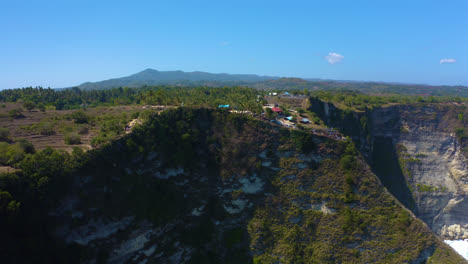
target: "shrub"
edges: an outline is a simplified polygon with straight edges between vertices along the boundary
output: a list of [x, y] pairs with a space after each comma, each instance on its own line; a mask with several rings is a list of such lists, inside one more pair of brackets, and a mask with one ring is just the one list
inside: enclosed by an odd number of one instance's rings
[[30, 111], [36, 107], [34, 106], [36, 106], [34, 102], [30, 101], [26, 101], [23, 103], [23, 107], [27, 110]]
[[6, 128], [0, 128], [0, 141], [7, 141], [9, 138], [9, 130]]
[[125, 126], [124, 123], [120, 122], [120, 120], [118, 119], [110, 119], [101, 123], [101, 125], [100, 130], [103, 132], [113, 132], [117, 134], [123, 131]]
[[396, 219], [398, 227], [398, 228], [402, 231], [408, 228], [411, 224], [411, 218], [410, 214], [406, 211], [402, 210], [399, 214], [397, 220]]
[[83, 126], [78, 129], [78, 134], [83, 135], [85, 135], [89, 133], [89, 129], [88, 126]]
[[88, 123], [89, 119], [88, 115], [85, 115], [87, 114], [83, 112], [85, 111], [75, 111], [71, 116], [75, 123], [79, 124], [83, 124]]
[[23, 149], [19, 143], [15, 143], [15, 144], [9, 146], [8, 153], [7, 151], [8, 160], [8, 164], [12, 165], [17, 163], [24, 159], [25, 155], [25, 153]]
[[38, 105], [37, 103], [37, 107], [40, 111], [45, 112], [46, 111], [46, 107], [43, 103], [39, 103]]
[[74, 145], [79, 144], [81, 143], [81, 139], [79, 135], [75, 133], [72, 133], [65, 136], [64, 141], [67, 145]]
[[108, 143], [112, 138], [116, 134], [109, 133], [111, 134], [101, 133], [95, 137], [91, 140], [91, 144], [94, 148], [95, 147], [101, 146]]
[[348, 170], [353, 168], [355, 163], [355, 159], [354, 156], [350, 155], [345, 155], [341, 158], [340, 163], [343, 169]]
[[0, 164], [7, 164], [8, 158], [6, 154], [8, 151], [9, 144], [4, 142], [0, 142]]
[[35, 149], [33, 144], [29, 141], [26, 139], [19, 139], [17, 142], [21, 148], [22, 148], [24, 152], [28, 154], [32, 154], [35, 153]]
[[69, 156], [66, 152], [62, 151], [58, 151], [49, 147], [32, 155], [27, 155], [25, 159], [18, 166], [23, 170], [23, 174], [27, 177], [31, 177], [35, 179], [48, 178], [53, 180], [65, 175], [68, 169], [67, 164], [67, 160]]
[[39, 123], [39, 131], [41, 135], [51, 135], [55, 134], [54, 128], [53, 124], [46, 122], [42, 122], [44, 123]]
[[17, 109], [13, 109], [9, 111], [9, 116], [13, 118], [20, 118], [25, 116], [22, 113], [22, 108], [15, 108]]
[[465, 132], [464, 128], [457, 128], [456, 131], [455, 130], [457, 136], [461, 138], [462, 137], [464, 137], [465, 133]]
[[132, 119], [136, 119], [139, 118], [140, 112], [138, 111], [133, 113], [132, 112], [131, 117]]
[[315, 116], [312, 118], [312, 120], [314, 123], [315, 124], [320, 124], [321, 123], [321, 119], [319, 117]]
[[305, 153], [308, 153], [312, 151], [315, 147], [312, 136], [308, 133], [296, 130], [291, 131], [291, 137], [295, 143], [297, 149]]
[[19, 143], [16, 143], [12, 145], [10, 145], [4, 142], [0, 142], [0, 163], [9, 165], [13, 165], [20, 161], [24, 159], [25, 155], [24, 151]]
[[276, 115], [275, 114], [272, 110], [273, 109], [267, 108], [266, 109], [266, 115], [268, 119], [271, 119], [275, 118]]
[[305, 112], [305, 110], [301, 108], [297, 108], [297, 112], [300, 114], [304, 114]]

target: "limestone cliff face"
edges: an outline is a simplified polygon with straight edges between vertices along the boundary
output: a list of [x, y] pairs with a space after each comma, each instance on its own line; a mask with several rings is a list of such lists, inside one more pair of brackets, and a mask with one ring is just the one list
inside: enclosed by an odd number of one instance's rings
[[[347, 114], [329, 103], [322, 103], [322, 106], [317, 106], [317, 102], [313, 102], [314, 110], [319, 113], [328, 125], [337, 127], [344, 133], [353, 138], [379, 178], [389, 191], [420, 218], [430, 226], [432, 230], [443, 238], [456, 239], [468, 238], [468, 164], [455, 134], [447, 124], [446, 115], [447, 109], [431, 106], [394, 106], [381, 108], [365, 113], [359, 113]], [[360, 120], [364, 115], [369, 119], [368, 127], [363, 127]]]
[[468, 185], [468, 167], [467, 162], [455, 134], [442, 131], [439, 124], [444, 115], [433, 108], [413, 109], [399, 109], [401, 133], [393, 138], [394, 144], [400, 147], [399, 152], [400, 165], [405, 171], [406, 178], [413, 191], [417, 206], [418, 214], [436, 233], [445, 238], [457, 239], [468, 238], [468, 201], [467, 197]]

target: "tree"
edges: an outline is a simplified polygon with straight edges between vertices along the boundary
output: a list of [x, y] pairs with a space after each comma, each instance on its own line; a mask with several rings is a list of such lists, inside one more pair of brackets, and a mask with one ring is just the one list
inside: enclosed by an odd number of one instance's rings
[[4, 142], [0, 142], [0, 163], [7, 165], [13, 165], [19, 162], [24, 159], [25, 155], [24, 149], [22, 147], [20, 143], [17, 143], [10, 145], [9, 144]]
[[45, 112], [46, 111], [46, 107], [43, 103], [39, 103], [38, 105], [37, 103], [37, 107], [40, 111]]
[[276, 116], [275, 115], [272, 109], [268, 108], [266, 108], [266, 114], [268, 119], [272, 119]]
[[67, 145], [74, 145], [79, 144], [81, 143], [81, 139], [79, 135], [75, 133], [72, 133], [65, 136], [64, 140]]
[[298, 108], [297, 111], [299, 114], [304, 114], [305, 112], [305, 110], [301, 108]]
[[38, 128], [41, 135], [51, 135], [55, 134], [54, 127], [55, 126], [51, 123], [47, 122], [41, 122], [40, 124], [39, 122]]
[[25, 159], [20, 162], [19, 167], [23, 170], [23, 174], [27, 177], [31, 177], [35, 179], [39, 179], [43, 177], [48, 177], [52, 179], [59, 178], [64, 175], [67, 171], [66, 162], [68, 158], [68, 153], [55, 150], [50, 147], [43, 150], [32, 155], [27, 155]]
[[32, 154], [35, 153], [35, 149], [34, 146], [29, 140], [25, 139], [19, 139], [18, 138], [17, 143], [22, 148], [24, 152], [28, 154]]
[[80, 124], [88, 123], [88, 120], [89, 118], [84, 111], [77, 111], [72, 114], [72, 118], [73, 118], [75, 123]]
[[291, 133], [291, 138], [295, 143], [297, 149], [305, 153], [309, 153], [311, 151], [315, 148], [315, 144], [311, 135], [308, 133], [301, 131], [297, 130], [293, 130]]
[[14, 200], [11, 194], [7, 191], [0, 190], [0, 216], [7, 217], [11, 219], [13, 217], [17, 214], [20, 207], [20, 203]]
[[35, 106], [34, 102], [30, 101], [26, 101], [23, 103], [23, 107], [29, 111], [30, 111], [35, 108], [36, 104]]

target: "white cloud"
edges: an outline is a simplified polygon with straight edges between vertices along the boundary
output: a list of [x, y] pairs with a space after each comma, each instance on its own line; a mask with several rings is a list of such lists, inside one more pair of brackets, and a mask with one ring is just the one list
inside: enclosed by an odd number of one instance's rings
[[324, 58], [328, 61], [329, 64], [334, 64], [338, 62], [339, 62], [344, 59], [344, 56], [337, 53], [331, 52]]
[[455, 63], [456, 61], [456, 59], [450, 58], [445, 58], [440, 60], [440, 64], [449, 63]]

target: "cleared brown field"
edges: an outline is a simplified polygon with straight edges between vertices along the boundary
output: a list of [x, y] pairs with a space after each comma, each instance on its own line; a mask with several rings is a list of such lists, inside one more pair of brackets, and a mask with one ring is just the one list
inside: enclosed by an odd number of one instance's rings
[[279, 95], [277, 96], [270, 96], [265, 98], [268, 103], [271, 104], [277, 104], [287, 109], [295, 109], [300, 108], [307, 109], [309, 106], [309, 102], [307, 97], [287, 96], [283, 96]]
[[[6, 105], [0, 107], [0, 126], [9, 129], [11, 140], [15, 140], [23, 138], [31, 141], [37, 150], [43, 149], [49, 146], [58, 149], [65, 150], [71, 152], [74, 147], [80, 147], [84, 149], [91, 149], [90, 143], [93, 137], [97, 135], [101, 124], [97, 121], [93, 122], [87, 125], [89, 133], [81, 135], [81, 144], [75, 145], [67, 145], [64, 141], [64, 136], [70, 132], [70, 128], [77, 127], [73, 120], [68, 120], [64, 117], [78, 110], [49, 110], [42, 112], [37, 109], [29, 111], [23, 109], [22, 113], [23, 117], [17, 118], [11, 118], [8, 113], [14, 109], [21, 108], [23, 104], [17, 103], [0, 103], [0, 105]], [[93, 117], [98, 117], [108, 115], [120, 115], [126, 112], [129, 116], [135, 112], [145, 110], [145, 106], [135, 105], [127, 106], [99, 107], [84, 110], [87, 115]], [[34, 129], [34, 126], [42, 122], [52, 124], [54, 133], [50, 135], [41, 134], [38, 129]]]

